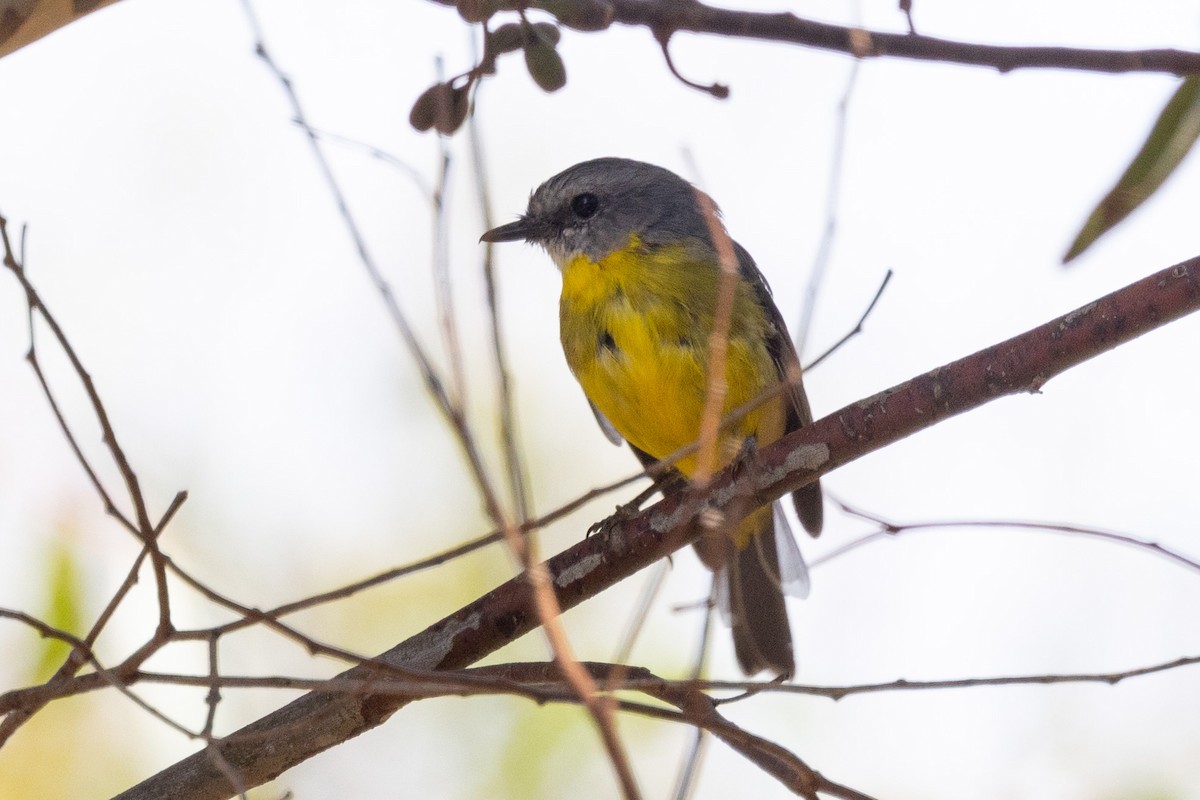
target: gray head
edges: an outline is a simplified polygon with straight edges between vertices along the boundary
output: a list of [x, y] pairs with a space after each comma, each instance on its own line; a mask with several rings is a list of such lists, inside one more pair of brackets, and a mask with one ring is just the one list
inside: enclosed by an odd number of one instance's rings
[[573, 257], [582, 253], [594, 262], [627, 245], [631, 235], [636, 235], [646, 244], [680, 244], [688, 240], [710, 242], [708, 223], [697, 205], [697, 190], [689, 183], [670, 171], [647, 163], [618, 158], [600, 158], [575, 165], [546, 181], [531, 196], [527, 211], [517, 221], [486, 232], [480, 240], [490, 242], [525, 240], [543, 246], [561, 268]]

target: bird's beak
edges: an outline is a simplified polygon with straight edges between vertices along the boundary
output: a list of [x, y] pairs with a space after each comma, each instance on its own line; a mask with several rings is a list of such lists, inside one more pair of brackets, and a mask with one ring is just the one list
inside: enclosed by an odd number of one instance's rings
[[497, 227], [484, 233], [479, 240], [483, 242], [494, 243], [527, 240], [533, 240], [538, 228], [526, 216], [514, 222]]

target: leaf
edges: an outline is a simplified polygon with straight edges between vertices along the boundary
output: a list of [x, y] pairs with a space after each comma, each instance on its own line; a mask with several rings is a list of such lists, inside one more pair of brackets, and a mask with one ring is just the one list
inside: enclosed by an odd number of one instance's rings
[[512, 52], [522, 48], [524, 41], [524, 34], [521, 26], [516, 23], [506, 23], [489, 32], [484, 47], [490, 52], [497, 54]]
[[1113, 228], [1154, 193], [1182, 161], [1200, 136], [1200, 77], [1192, 76], [1184, 80], [1162, 111], [1143, 145], [1114, 187], [1094, 209], [1063, 259], [1064, 265], [1077, 257], [1102, 235]]
[[[78, 633], [82, 627], [82, 596], [81, 579], [74, 552], [68, 542], [60, 540], [55, 542], [47, 565], [46, 584], [48, 591], [45, 609], [39, 614], [40, 618], [53, 627], [67, 632]], [[38, 682], [48, 680], [65, 660], [70, 651], [70, 645], [59, 639], [46, 638], [42, 644], [35, 669], [35, 678]]]
[[451, 134], [459, 128], [469, 113], [469, 84], [456, 88], [447, 83], [439, 83], [429, 88], [419, 96], [410, 113], [409, 122], [417, 130], [423, 132], [433, 128], [445, 135]]
[[456, 7], [463, 20], [469, 23], [476, 23], [486, 21], [495, 11], [491, 3], [486, 0], [457, 0]]
[[561, 38], [561, 33], [559, 29], [555, 24], [547, 22], [535, 22], [528, 26], [526, 33], [539, 39], [552, 46], [557, 46]]
[[503, 54], [523, 49], [527, 35], [522, 24], [512, 23], [506, 23], [490, 31], [485, 28], [484, 52], [479, 64], [479, 69], [486, 74], [494, 74], [496, 70], [496, 59]]
[[555, 47], [557, 39], [551, 41], [551, 37], [539, 31], [536, 25], [530, 27], [524, 48], [525, 60], [528, 72], [540, 88], [549, 93], [562, 88], [566, 81], [565, 66]]

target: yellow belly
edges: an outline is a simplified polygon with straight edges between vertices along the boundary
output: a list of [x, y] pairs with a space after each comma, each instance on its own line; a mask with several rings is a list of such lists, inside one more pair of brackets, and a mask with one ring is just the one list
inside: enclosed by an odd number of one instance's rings
[[[708, 351], [718, 271], [715, 264], [701, 265], [681, 259], [679, 253], [657, 252], [650, 256], [631, 247], [594, 264], [582, 256], [564, 265], [560, 331], [568, 363], [589, 399], [627, 441], [659, 460], [697, 439], [706, 399]], [[734, 306], [737, 321], [728, 343], [724, 413], [744, 404], [779, 379], [764, 339], [765, 315], [753, 300], [748, 286], [741, 286]], [[722, 467], [736, 455], [746, 437], [753, 435], [762, 446], [783, 434], [783, 401], [775, 400], [746, 415], [722, 440], [717, 454]], [[686, 476], [695, 473], [695, 454], [680, 458], [674, 463]]]

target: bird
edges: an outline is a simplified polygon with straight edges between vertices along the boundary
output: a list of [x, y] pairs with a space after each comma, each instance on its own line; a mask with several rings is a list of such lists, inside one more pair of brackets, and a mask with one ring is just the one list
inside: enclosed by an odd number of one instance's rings
[[[699, 467], [696, 450], [664, 464], [658, 463], [698, 439], [708, 391], [709, 348], [722, 269], [715, 235], [732, 245], [737, 271], [726, 351], [724, 415], [775, 387], [768, 399], [722, 430], [716, 451], [718, 467], [724, 467], [812, 421], [797, 352], [766, 280], [745, 248], [729, 239], [715, 204], [702, 191], [666, 168], [625, 158], [606, 157], [581, 162], [546, 180], [531, 194], [526, 211], [516, 221], [488, 230], [480, 240], [489, 243], [523, 241], [543, 247], [561, 272], [560, 337], [567, 364], [578, 381], [602, 431], [616, 445], [625, 440], [665, 492], [695, 476]], [[795, 660], [784, 595], [785, 586], [807, 593], [807, 573], [779, 501], [729, 520], [721, 536], [702, 536], [695, 546], [702, 562], [717, 574], [719, 598], [731, 626], [737, 661], [747, 676], [767, 671], [786, 679], [795, 673]], [[823, 497], [818, 481], [796, 490], [791, 498], [805, 530], [817, 537], [823, 525]]]

